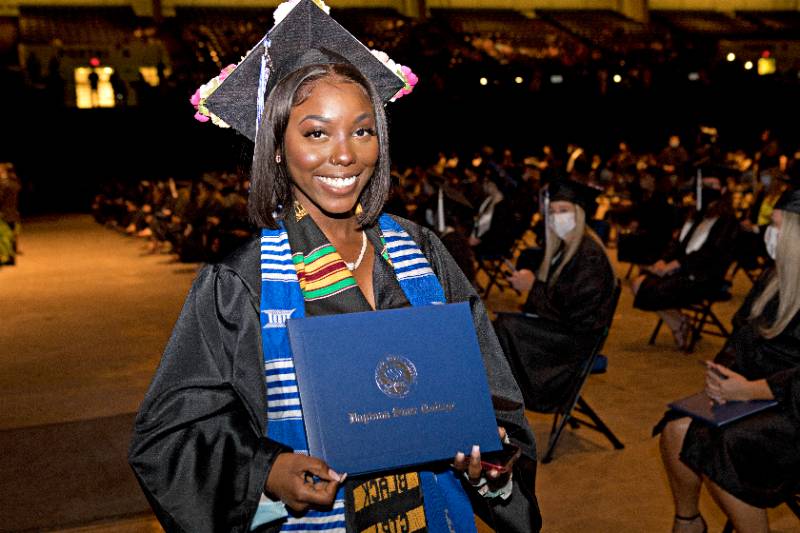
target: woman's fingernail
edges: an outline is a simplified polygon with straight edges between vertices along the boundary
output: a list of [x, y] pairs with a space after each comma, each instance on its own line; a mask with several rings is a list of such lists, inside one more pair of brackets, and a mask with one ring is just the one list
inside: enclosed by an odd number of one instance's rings
[[471, 452], [472, 457], [473, 456], [477, 456], [480, 455], [480, 449], [479, 445], [473, 445]]
[[332, 469], [329, 468], [328, 475], [336, 481], [338, 482], [341, 481], [341, 476], [336, 472]]
[[345, 473], [341, 475], [339, 480], [338, 481], [339, 483], [343, 483], [346, 479], [348, 475], [349, 474]]

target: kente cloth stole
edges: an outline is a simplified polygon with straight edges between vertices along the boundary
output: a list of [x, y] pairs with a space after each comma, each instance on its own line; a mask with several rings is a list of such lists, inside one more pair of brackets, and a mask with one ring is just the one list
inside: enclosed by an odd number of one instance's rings
[[[340, 487], [333, 509], [328, 512], [311, 511], [300, 517], [289, 516], [280, 531], [306, 531], [345, 532], [346, 526], [345, 500], [350, 507], [350, 528], [358, 533], [409, 532], [452, 533], [476, 533], [471, 504], [458, 478], [446, 466], [437, 471], [405, 472], [367, 480], [359, 479], [346, 483], [347, 491]], [[316, 298], [336, 298], [338, 290], [343, 292], [355, 282], [349, 272], [338, 280], [324, 286], [324, 294], [301, 290], [296, 263], [299, 258], [293, 256], [285, 226], [282, 222], [277, 230], [261, 229], [261, 303], [260, 312], [267, 393], [267, 436], [294, 449], [296, 453], [308, 453], [302, 412], [286, 324], [289, 318], [305, 317], [305, 303]], [[422, 252], [405, 230], [385, 213], [379, 220], [382, 241], [387, 245], [383, 258], [391, 264], [401, 288], [412, 306], [445, 303], [444, 291]], [[336, 256], [335, 260], [342, 261], [335, 251], [325, 250], [331, 244], [321, 243], [314, 251], [320, 255], [311, 259], [331, 260], [322, 255]], [[304, 288], [309, 289], [309, 279], [304, 279]], [[328, 272], [339, 271], [332, 264]]]

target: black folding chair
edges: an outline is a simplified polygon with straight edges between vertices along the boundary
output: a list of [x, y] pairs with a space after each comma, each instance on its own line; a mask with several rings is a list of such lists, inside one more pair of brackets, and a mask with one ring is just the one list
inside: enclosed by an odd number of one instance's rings
[[511, 218], [515, 222], [507, 230], [500, 239], [487, 243], [475, 250], [476, 260], [476, 274], [481, 271], [486, 276], [487, 282], [483, 287], [478, 286], [478, 292], [484, 299], [488, 298], [493, 287], [497, 287], [501, 292], [511, 289], [518, 295], [522, 294], [508, 282], [507, 276], [513, 273], [511, 262], [518, 248], [523, 246], [525, 233], [530, 229], [531, 219], [518, 218], [518, 214], [514, 213]]
[[[582, 397], [582, 390], [590, 374], [605, 372], [605, 368], [596, 368], [598, 358], [605, 358], [600, 353], [607, 338], [613, 319], [613, 315], [616, 310], [621, 291], [621, 282], [618, 278], [613, 294], [612, 318], [606, 326], [588, 358], [584, 363], [579, 374], [574, 381], [572, 390], [566, 401], [555, 411], [548, 444], [548, 446], [541, 463], [549, 463], [552, 459], [554, 451], [563, 431], [568, 424], [574, 429], [584, 426], [602, 433], [609, 441], [615, 449], [623, 449], [624, 445]], [[576, 414], [584, 416], [577, 418]]]
[[[726, 338], [730, 337], [730, 332], [713, 310], [713, 304], [720, 302], [729, 301], [732, 296], [726, 284], [722, 284], [719, 289], [702, 299], [700, 303], [687, 305], [680, 308], [681, 312], [689, 316], [690, 330], [690, 337], [686, 352], [692, 352], [696, 343], [704, 334]], [[648, 345], [654, 345], [659, 332], [663, 324], [663, 319], [659, 319], [648, 341]]]

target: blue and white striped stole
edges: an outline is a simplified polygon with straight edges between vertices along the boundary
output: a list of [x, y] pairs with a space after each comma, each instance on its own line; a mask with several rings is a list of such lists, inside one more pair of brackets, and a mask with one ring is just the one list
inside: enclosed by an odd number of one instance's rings
[[[308, 453], [301, 406], [286, 324], [288, 318], [301, 318], [305, 316], [304, 300], [293, 262], [291, 249], [285, 228], [282, 223], [277, 230], [261, 229], [261, 323], [267, 397], [267, 436], [294, 449], [296, 453]], [[379, 222], [387, 253], [401, 287], [412, 306], [446, 303], [444, 291], [423, 253], [404, 229], [385, 213], [380, 217]], [[444, 531], [454, 525], [436, 524], [449, 515], [446, 508], [465, 516], [466, 524], [456, 526], [456, 531], [475, 531], [469, 502], [450, 471], [436, 474], [422, 472], [423, 490], [429, 531]], [[329, 512], [310, 512], [299, 518], [289, 517], [280, 531], [345, 533], [344, 489], [339, 489], [333, 509]]]

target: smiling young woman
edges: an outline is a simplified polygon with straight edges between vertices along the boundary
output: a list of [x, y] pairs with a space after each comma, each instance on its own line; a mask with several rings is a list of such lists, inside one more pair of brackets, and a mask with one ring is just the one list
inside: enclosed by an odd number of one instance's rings
[[[166, 531], [370, 531], [387, 530], [401, 520], [412, 531], [475, 533], [474, 511], [500, 530], [515, 533], [539, 531], [541, 521], [535, 496], [535, 444], [522, 407], [522, 398], [477, 294], [433, 232], [382, 212], [391, 182], [385, 102], [405, 91], [397, 69], [370, 52], [324, 13], [318, 0], [293, 0], [289, 8], [276, 10], [285, 16], [208, 98], [210, 111], [255, 142], [248, 209], [261, 234], [219, 264], [204, 267], [196, 280], [138, 415], [129, 460], [149, 500]], [[492, 395], [509, 401], [495, 413], [501, 435], [523, 450], [511, 473], [483, 470], [479, 449], [467, 454], [453, 450], [454, 461], [351, 479], [330, 469], [323, 459], [309, 456], [293, 360], [285, 324], [287, 319], [468, 301]], [[389, 483], [414, 490], [394, 491], [367, 503], [355, 496]]]
[[379, 157], [379, 143], [375, 129], [375, 117], [368, 95], [362, 86], [347, 78], [332, 76], [300, 88], [301, 93], [308, 92], [291, 111], [285, 135], [284, 160], [291, 178], [294, 198], [314, 220], [344, 259], [353, 258], [348, 264], [361, 290], [371, 307], [375, 308], [374, 292], [371, 281], [372, 255], [368, 241], [355, 216], [357, 205], [362, 192], [371, 179]]

